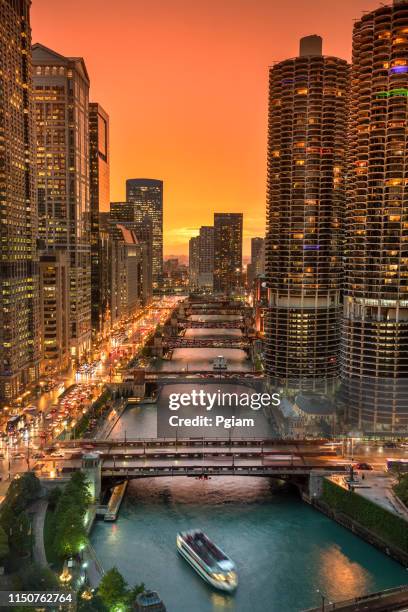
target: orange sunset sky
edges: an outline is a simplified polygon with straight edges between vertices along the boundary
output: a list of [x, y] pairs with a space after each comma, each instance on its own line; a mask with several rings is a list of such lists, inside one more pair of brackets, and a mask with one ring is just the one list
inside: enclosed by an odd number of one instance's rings
[[381, 4], [378, 0], [45, 0], [32, 0], [33, 42], [40, 42], [65, 55], [84, 56], [91, 80], [91, 100], [99, 102], [110, 115], [111, 135], [111, 201], [124, 199], [126, 178], [146, 177], [163, 179], [165, 184], [164, 217], [165, 254], [187, 254], [188, 240], [201, 224], [212, 224], [213, 212], [244, 212], [244, 254], [248, 254], [250, 236], [263, 235], [265, 224], [265, 189], [268, 65], [298, 54], [298, 38], [310, 34], [320, 34], [324, 39], [324, 54], [350, 58], [353, 20]]

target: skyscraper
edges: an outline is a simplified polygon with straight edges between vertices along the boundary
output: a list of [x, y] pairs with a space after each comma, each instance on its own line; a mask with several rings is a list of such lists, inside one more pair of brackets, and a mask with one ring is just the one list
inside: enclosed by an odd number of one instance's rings
[[110, 309], [112, 326], [123, 317], [131, 316], [141, 304], [143, 295], [142, 282], [143, 258], [143, 250], [138, 241], [134, 232], [121, 224], [110, 223], [109, 227], [110, 241], [109, 252], [110, 280], [110, 296], [111, 300]]
[[113, 223], [119, 223], [134, 232], [139, 242], [143, 247], [145, 252], [144, 255], [143, 276], [142, 280], [143, 286], [143, 297], [144, 304], [149, 304], [152, 298], [153, 286], [152, 276], [153, 262], [153, 230], [151, 217], [147, 215], [141, 217], [138, 213], [133, 203], [125, 202], [112, 202], [110, 205], [110, 221]]
[[198, 288], [199, 267], [200, 257], [200, 236], [193, 237], [189, 239], [189, 286], [191, 291], [196, 291]]
[[41, 372], [46, 375], [53, 374], [69, 367], [70, 354], [69, 335], [69, 263], [66, 250], [51, 250], [50, 253], [42, 252], [40, 259], [40, 315], [42, 346], [42, 357]]
[[214, 213], [214, 290], [218, 292], [227, 293], [231, 293], [238, 290], [242, 284], [242, 251], [243, 229], [243, 213]]
[[89, 103], [89, 148], [90, 170], [90, 213], [91, 247], [91, 295], [92, 303], [91, 314], [93, 331], [97, 333], [103, 331], [108, 307], [108, 296], [103, 293], [101, 251], [100, 224], [99, 226], [100, 213], [109, 211], [110, 200], [109, 151], [109, 117], [102, 107], [97, 103]]
[[139, 178], [141, 179], [130, 179], [126, 181], [126, 198], [127, 202], [133, 204], [135, 211], [135, 222], [142, 222], [146, 216], [150, 218], [152, 222], [153, 240], [153, 267], [152, 271], [153, 285], [154, 290], [158, 288], [163, 275], [163, 182], [160, 180]]
[[213, 290], [214, 262], [214, 226], [203, 226], [200, 228], [199, 239], [199, 268], [198, 283], [201, 289]]
[[266, 280], [270, 296], [266, 335], [265, 361], [268, 378], [272, 383], [296, 389], [327, 390], [333, 385], [339, 373], [339, 354], [341, 307], [342, 265], [341, 239], [343, 210], [345, 205], [346, 131], [349, 67], [345, 60], [322, 55], [322, 40], [318, 35], [302, 38], [300, 56], [277, 63], [269, 71], [269, 90], [266, 265]]
[[247, 271], [248, 285], [251, 286], [253, 285], [255, 279], [259, 276], [264, 273], [265, 265], [265, 248], [264, 239], [260, 237], [256, 237], [251, 239], [251, 260], [247, 267]]
[[251, 262], [254, 266], [255, 277], [263, 274], [264, 270], [264, 238], [259, 237], [251, 238]]
[[365, 15], [354, 24], [349, 144], [350, 149], [345, 227], [346, 248], [345, 257], [345, 286], [342, 355], [341, 359], [343, 389], [348, 415], [355, 427], [369, 431], [407, 431], [408, 427], [408, 162], [407, 136], [408, 114], [408, 1], [394, 0], [393, 5], [383, 6]]
[[35, 145], [33, 137], [32, 106], [32, 82], [30, 0], [0, 0], [0, 55], [1, 59], [0, 92], [0, 307], [0, 400], [8, 400], [16, 397], [25, 384], [37, 378], [39, 373], [38, 259], [36, 247], [37, 227], [37, 199], [35, 189]]
[[34, 44], [33, 50], [35, 110], [37, 127], [37, 148], [39, 235], [47, 250], [64, 250], [68, 252], [70, 271], [70, 347], [72, 359], [81, 360], [91, 347], [91, 270], [89, 176], [89, 126], [88, 119], [89, 79], [83, 58], [65, 57], [40, 44]]

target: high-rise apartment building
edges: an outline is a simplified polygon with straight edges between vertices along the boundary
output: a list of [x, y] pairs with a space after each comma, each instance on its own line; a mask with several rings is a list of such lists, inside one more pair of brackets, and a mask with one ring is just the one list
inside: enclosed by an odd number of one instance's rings
[[69, 297], [70, 301], [70, 348], [72, 359], [82, 360], [91, 347], [91, 256], [90, 233], [89, 168], [89, 79], [83, 59], [66, 57], [40, 44], [35, 44], [33, 48], [35, 113], [37, 128], [37, 156], [39, 236], [47, 250], [67, 250], [69, 259], [70, 271]]
[[214, 274], [214, 226], [201, 226], [199, 234], [199, 268], [198, 283], [200, 288], [209, 290], [213, 290]]
[[189, 286], [191, 291], [196, 291], [199, 286], [198, 282], [199, 278], [200, 247], [200, 238], [201, 237], [198, 236], [190, 238], [189, 243]]
[[0, 400], [7, 401], [18, 396], [25, 384], [36, 379], [39, 374], [39, 359], [38, 260], [36, 247], [37, 229], [37, 199], [35, 189], [35, 147], [32, 116], [32, 73], [31, 50], [30, 9], [31, 2], [27, 0], [0, 0], [0, 56], [1, 60], [0, 85], [0, 313]]
[[92, 328], [95, 333], [103, 332], [107, 322], [108, 295], [103, 293], [104, 285], [102, 281], [103, 272], [102, 267], [101, 254], [100, 213], [109, 211], [110, 202], [109, 149], [109, 117], [99, 103], [89, 103], [89, 149], [90, 171], [90, 228], [91, 250], [91, 308]]
[[408, 156], [407, 137], [408, 115], [408, 1], [395, 0], [392, 5], [383, 6], [365, 15], [354, 24], [349, 129], [349, 159], [347, 201], [345, 220], [345, 279], [343, 336], [341, 360], [343, 389], [347, 413], [355, 429], [370, 431], [407, 431], [408, 427]]
[[238, 290], [242, 285], [242, 251], [243, 229], [243, 213], [214, 213], [214, 289], [216, 292], [231, 293]]
[[266, 280], [270, 297], [266, 334], [265, 365], [270, 383], [295, 389], [330, 390], [339, 373], [339, 357], [342, 273], [342, 220], [345, 203], [346, 139], [349, 67], [345, 60], [322, 55], [322, 40], [318, 35], [302, 39], [300, 56], [274, 64], [269, 73], [268, 169], [267, 190]]
[[151, 219], [153, 236], [152, 257], [153, 255], [152, 270], [153, 288], [158, 290], [163, 274], [163, 182], [160, 180], [139, 178], [141, 179], [130, 179], [126, 181], [126, 201], [134, 205], [135, 215], [135, 221], [141, 223], [146, 216]]

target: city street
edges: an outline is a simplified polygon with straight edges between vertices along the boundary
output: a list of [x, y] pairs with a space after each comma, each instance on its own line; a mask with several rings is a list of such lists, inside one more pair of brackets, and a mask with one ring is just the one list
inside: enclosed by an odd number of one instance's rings
[[[38, 398], [32, 399], [27, 395], [19, 399], [18, 406], [10, 408], [1, 423], [2, 436], [0, 440], [0, 499], [5, 493], [11, 478], [17, 473], [30, 469], [35, 463], [44, 458], [42, 451], [44, 446], [50, 443], [68, 429], [75, 435], [75, 427], [92, 404], [99, 396], [105, 384], [109, 382], [121, 382], [121, 370], [129, 361], [139, 353], [157, 326], [163, 324], [181, 298], [171, 296], [153, 300], [152, 304], [116, 326], [100, 343], [94, 350], [91, 363], [83, 364], [77, 369], [57, 376], [47, 382], [53, 387]], [[46, 385], [45, 381], [41, 381], [40, 386]], [[13, 419], [17, 423], [12, 426]]]

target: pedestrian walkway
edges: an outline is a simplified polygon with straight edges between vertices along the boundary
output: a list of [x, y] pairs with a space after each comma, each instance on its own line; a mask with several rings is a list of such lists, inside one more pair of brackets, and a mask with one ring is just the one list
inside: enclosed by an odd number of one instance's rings
[[108, 416], [105, 418], [103, 423], [100, 428], [98, 428], [94, 437], [97, 439], [102, 440], [107, 438], [118, 421], [121, 417], [127, 405], [127, 401], [123, 399], [115, 401], [114, 405]]
[[83, 559], [86, 565], [86, 571], [89, 583], [92, 588], [96, 589], [98, 586], [105, 572], [101, 564], [100, 563], [95, 551], [90, 543], [89, 543], [83, 553]]
[[44, 526], [46, 513], [48, 505], [48, 500], [44, 499], [40, 499], [30, 506], [29, 512], [33, 513], [32, 532], [34, 537], [33, 550], [33, 558], [35, 563], [42, 567], [48, 567], [44, 543]]
[[364, 487], [357, 487], [353, 490], [357, 493], [396, 515], [408, 521], [408, 510], [396, 497], [392, 489], [396, 479], [390, 475], [383, 472], [372, 472], [366, 472], [365, 475], [364, 481], [359, 481], [362, 485], [364, 482]]

